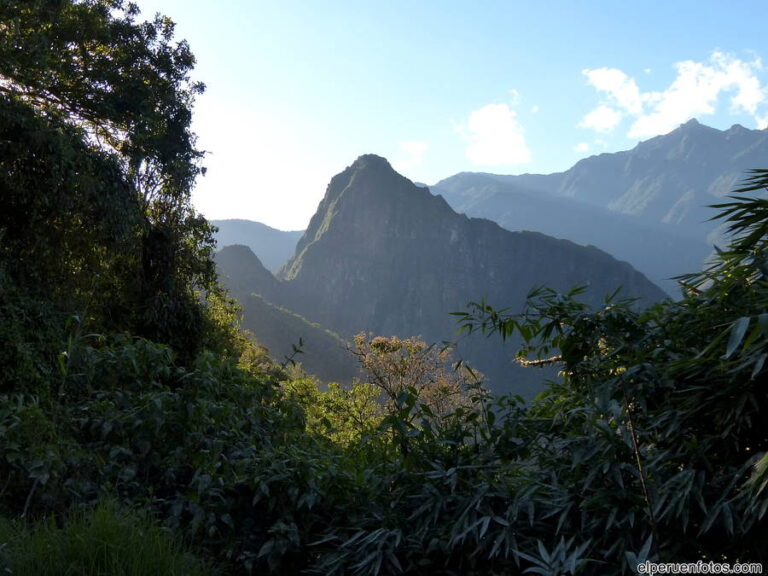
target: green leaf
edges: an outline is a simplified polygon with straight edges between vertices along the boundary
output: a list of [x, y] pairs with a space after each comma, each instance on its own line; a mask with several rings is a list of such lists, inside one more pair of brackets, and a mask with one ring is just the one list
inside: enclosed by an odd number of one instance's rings
[[756, 361], [752, 372], [750, 378], [753, 379], [761, 372], [765, 363], [766, 359], [768, 359], [768, 353], [763, 353], [758, 357]]
[[731, 328], [729, 341], [728, 342], [724, 359], [730, 358], [742, 342], [750, 323], [750, 317], [744, 316], [735, 321]]

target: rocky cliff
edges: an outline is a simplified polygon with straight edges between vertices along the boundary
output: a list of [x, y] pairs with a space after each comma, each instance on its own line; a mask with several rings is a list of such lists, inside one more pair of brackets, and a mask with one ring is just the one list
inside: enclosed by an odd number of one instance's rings
[[[484, 299], [495, 306], [521, 309], [529, 290], [544, 285], [564, 291], [576, 285], [589, 285], [587, 298], [597, 302], [621, 286], [624, 294], [649, 302], [663, 298], [663, 293], [632, 267], [595, 248], [586, 247], [533, 232], [511, 232], [490, 221], [466, 217], [453, 211], [444, 200], [396, 173], [384, 158], [366, 154], [333, 178], [292, 259], [281, 271], [281, 304], [347, 337], [363, 330], [383, 335], [418, 336], [433, 342], [454, 338], [457, 329], [451, 312], [463, 310], [469, 301]], [[531, 392], [531, 384], [519, 387], [509, 375], [514, 369], [510, 362], [511, 350], [503, 352], [494, 343], [480, 339], [464, 345], [460, 352], [490, 377], [494, 390]]]

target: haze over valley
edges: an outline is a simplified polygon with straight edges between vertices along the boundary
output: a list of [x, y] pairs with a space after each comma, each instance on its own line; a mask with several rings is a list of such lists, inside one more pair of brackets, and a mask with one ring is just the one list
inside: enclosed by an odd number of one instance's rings
[[[252, 293], [298, 314], [350, 340], [360, 332], [403, 337], [418, 336], [432, 343], [453, 340], [458, 329], [451, 313], [463, 310], [469, 301], [485, 299], [493, 305], [521, 311], [529, 291], [544, 285], [564, 292], [577, 285], [588, 285], [587, 301], [598, 303], [621, 287], [624, 297], [640, 298], [643, 306], [663, 298], [663, 292], [627, 264], [616, 261], [604, 252], [533, 232], [508, 232], [489, 220], [468, 218], [453, 211], [442, 197], [435, 196], [396, 173], [384, 158], [365, 154], [332, 180], [317, 211], [290, 259], [274, 278], [251, 254], [239, 247], [223, 248], [218, 257], [221, 273], [245, 306], [245, 325], [259, 338], [275, 331], [273, 324], [249, 318], [248, 307]], [[475, 368], [486, 374], [494, 390], [521, 394], [529, 398], [544, 388], [541, 371], [525, 376], [497, 343], [474, 337], [460, 344], [458, 352]], [[284, 341], [274, 352], [279, 355], [292, 344]], [[304, 334], [304, 346], [312, 351], [313, 339]], [[234, 249], [245, 258], [233, 258]], [[304, 368], [314, 371], [311, 362]]]
[[[641, 143], [632, 150], [586, 158], [562, 174], [509, 176], [484, 173], [459, 173], [426, 189], [397, 176], [384, 158], [364, 155], [331, 181], [325, 197], [300, 240], [298, 232], [268, 231], [262, 224], [233, 221], [217, 221], [220, 252], [217, 259], [225, 282], [244, 307], [244, 325], [279, 358], [287, 356], [300, 338], [304, 345], [303, 368], [325, 380], [350, 382], [356, 375], [353, 356], [345, 348], [357, 332], [424, 338], [430, 342], [457, 341], [458, 326], [451, 313], [464, 311], [468, 302], [486, 299], [490, 304], [522, 313], [527, 293], [543, 285], [563, 291], [581, 284], [589, 286], [588, 300], [596, 304], [618, 288], [624, 298], [641, 297], [641, 306], [665, 297], [651, 282], [665, 289], [669, 298], [681, 294], [677, 277], [701, 270], [717, 245], [724, 246], [721, 224], [711, 221], [714, 211], [709, 205], [721, 201], [768, 152], [768, 132], [738, 126], [721, 132], [692, 120], [669, 133]], [[532, 398], [555, 373], [521, 369], [499, 342], [475, 336], [458, 343], [457, 355], [484, 374], [490, 390]], [[613, 273], [609, 254], [639, 270], [649, 280]], [[604, 263], [597, 267], [583, 258], [598, 256], [597, 247], [604, 253]], [[295, 329], [282, 329], [277, 309], [290, 314], [281, 318]], [[229, 237], [248, 247], [227, 247]], [[517, 234], [507, 235], [490, 220]], [[303, 330], [296, 326], [296, 315], [305, 322]], [[462, 219], [459, 213], [488, 220]]]
[[123, 0], [3, 0], [0, 4], [0, 574], [108, 576], [488, 576], [513, 574], [623, 576], [639, 573], [764, 573], [768, 558], [768, 70], [764, 65], [766, 5], [763, 1], [718, 2], [424, 2]]

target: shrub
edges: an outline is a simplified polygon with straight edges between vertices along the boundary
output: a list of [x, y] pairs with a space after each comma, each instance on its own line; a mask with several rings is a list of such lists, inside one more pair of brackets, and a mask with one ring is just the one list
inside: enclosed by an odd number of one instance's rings
[[181, 543], [181, 539], [169, 530], [158, 525], [148, 514], [119, 508], [115, 503], [105, 502], [95, 508], [71, 514], [60, 528], [51, 517], [31, 526], [0, 518], [0, 571], [8, 575], [63, 576], [205, 576], [218, 574], [213, 566], [194, 555]]

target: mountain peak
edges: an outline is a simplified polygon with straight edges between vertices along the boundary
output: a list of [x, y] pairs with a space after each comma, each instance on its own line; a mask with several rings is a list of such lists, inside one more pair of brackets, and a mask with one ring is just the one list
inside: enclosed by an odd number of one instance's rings
[[386, 158], [370, 153], [368, 154], [364, 154], [358, 157], [350, 167], [357, 170], [372, 167], [387, 168], [393, 171], [392, 167]]
[[[280, 289], [291, 300], [284, 305], [298, 313], [347, 337], [363, 331], [406, 337], [417, 334], [429, 341], [442, 341], [456, 333], [455, 319], [449, 313], [463, 309], [470, 300], [482, 298], [521, 310], [531, 289], [542, 284], [564, 292], [574, 285], [589, 285], [591, 289], [587, 302], [602, 302], [603, 296], [622, 286], [627, 296], [637, 296], [648, 302], [664, 298], [663, 293], [638, 272], [596, 248], [585, 247], [533, 232], [511, 232], [488, 220], [472, 219], [454, 212], [444, 200], [395, 172], [383, 158], [366, 154], [333, 179], [292, 260], [282, 269]], [[479, 369], [502, 386], [512, 369], [505, 354], [481, 341], [466, 345], [469, 362], [480, 361]]]
[[742, 125], [737, 123], [734, 124], [727, 130], [725, 132], [727, 136], [738, 134], [747, 134], [751, 131]]
[[696, 118], [692, 118], [681, 125], [671, 133], [677, 133], [685, 136], [690, 135], [695, 135], [707, 133], [708, 134], [716, 134], [722, 132], [716, 128], [711, 127], [701, 123]]
[[357, 158], [354, 163], [331, 179], [324, 196], [304, 235], [298, 243], [294, 257], [280, 273], [284, 278], [290, 279], [298, 273], [304, 259], [303, 253], [327, 234], [337, 237], [337, 241], [344, 242], [354, 239], [359, 244], [365, 244], [375, 230], [380, 238], [395, 236], [404, 229], [408, 235], [417, 222], [421, 222], [425, 214], [444, 214], [453, 212], [443, 198], [432, 195], [427, 188], [417, 186], [412, 181], [395, 171], [385, 158], [372, 154], [366, 154]]
[[254, 291], [270, 297], [278, 291], [278, 282], [269, 270], [265, 268], [256, 254], [247, 245], [228, 245], [215, 254], [215, 261], [218, 268], [226, 279], [230, 292], [236, 297], [242, 298]]

